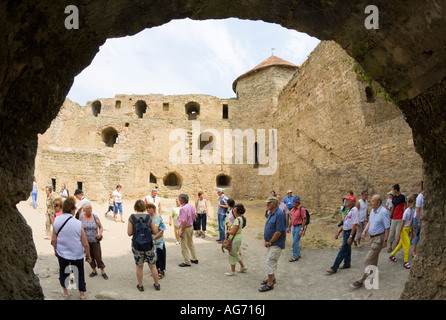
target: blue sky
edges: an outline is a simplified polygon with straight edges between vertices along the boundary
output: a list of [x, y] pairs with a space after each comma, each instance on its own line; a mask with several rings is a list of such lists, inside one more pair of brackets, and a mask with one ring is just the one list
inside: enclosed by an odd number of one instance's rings
[[239, 76], [265, 60], [273, 53], [279, 57], [300, 66], [317, 45], [319, 40], [306, 34], [284, 28], [276, 24], [230, 18], [232, 19], [196, 21], [188, 19], [182, 20], [174, 20], [164, 25], [144, 30], [133, 36], [109, 39], [103, 45], [90, 65], [77, 76], [67, 97], [81, 105], [99, 98], [110, 98], [118, 94], [163, 94], [167, 95], [184, 94], [207, 94], [222, 98], [236, 97], [231, 84]]

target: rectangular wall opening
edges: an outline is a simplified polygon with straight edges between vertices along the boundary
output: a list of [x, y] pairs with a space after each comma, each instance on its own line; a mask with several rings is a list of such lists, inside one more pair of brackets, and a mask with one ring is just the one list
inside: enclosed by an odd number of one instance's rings
[[228, 106], [227, 104], [223, 104], [223, 119], [228, 119]]

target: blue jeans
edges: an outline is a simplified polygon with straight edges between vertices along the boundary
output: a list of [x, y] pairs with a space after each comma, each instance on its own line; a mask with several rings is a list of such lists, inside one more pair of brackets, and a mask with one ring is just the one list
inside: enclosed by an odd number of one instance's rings
[[31, 193], [33, 202], [34, 210], [37, 206], [37, 190], [31, 190], [33, 191]]
[[345, 231], [344, 229], [343, 234], [343, 242], [333, 265], [331, 268], [333, 271], [337, 271], [342, 261], [344, 261], [344, 266], [348, 269], [351, 265], [351, 243], [349, 246], [347, 243], [351, 233], [351, 230]]
[[224, 241], [225, 239], [225, 228], [226, 214], [222, 215], [223, 214], [218, 214], [218, 218], [219, 232], [219, 239], [220, 241]]
[[300, 247], [299, 242], [301, 237], [299, 234], [302, 227], [302, 225], [301, 225], [294, 227], [293, 225], [292, 234], [293, 238], [292, 242], [293, 256], [294, 259], [299, 258], [300, 258]]
[[413, 240], [413, 244], [417, 244], [419, 243], [421, 227], [422, 227], [422, 220], [420, 220], [420, 225], [418, 229], [418, 219], [416, 218], [414, 218], [413, 221], [416, 233], [416, 235]]
[[118, 213], [118, 209], [121, 215], [123, 214], [122, 207], [122, 203], [116, 203], [116, 205], [114, 205], [114, 214], [117, 215]]

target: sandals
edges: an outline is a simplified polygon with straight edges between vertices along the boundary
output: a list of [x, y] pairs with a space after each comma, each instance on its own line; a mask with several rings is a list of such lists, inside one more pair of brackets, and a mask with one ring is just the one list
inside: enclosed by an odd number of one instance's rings
[[397, 262], [396, 258], [394, 257], [396, 256], [391, 255], [389, 258], [389, 260], [394, 261], [392, 262]]
[[261, 288], [257, 289], [260, 291], [258, 292], [264, 292], [269, 291], [274, 289], [274, 285], [270, 286], [267, 284], [263, 285]]
[[158, 292], [160, 289], [160, 284], [156, 285], [155, 282], [153, 285]]
[[97, 275], [97, 272], [91, 272], [89, 275], [89, 277], [93, 277]]
[[105, 272], [104, 274], [103, 272], [102, 277], [106, 280], [108, 280], [108, 277]]
[[139, 291], [142, 292], [144, 291], [144, 287], [143, 286], [139, 286], [139, 284], [136, 286]]
[[299, 258], [293, 258], [293, 257], [289, 259], [289, 262], [294, 262], [299, 260]]
[[411, 265], [407, 262], [405, 263], [404, 264], [404, 268], [409, 269], [411, 268]]

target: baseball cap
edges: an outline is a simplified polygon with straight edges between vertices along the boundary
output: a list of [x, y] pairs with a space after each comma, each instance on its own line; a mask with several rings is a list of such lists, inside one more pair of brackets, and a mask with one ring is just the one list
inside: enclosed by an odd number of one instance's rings
[[269, 196], [265, 201], [265, 203], [272, 202], [278, 202], [278, 198], [277, 197]]
[[352, 201], [356, 202], [356, 198], [353, 196], [348, 196], [350, 197], [346, 197], [343, 199], [350, 200], [354, 200]]
[[301, 201], [300, 202], [300, 197], [299, 196], [295, 196], [294, 198], [293, 196], [293, 202], [300, 203]]

